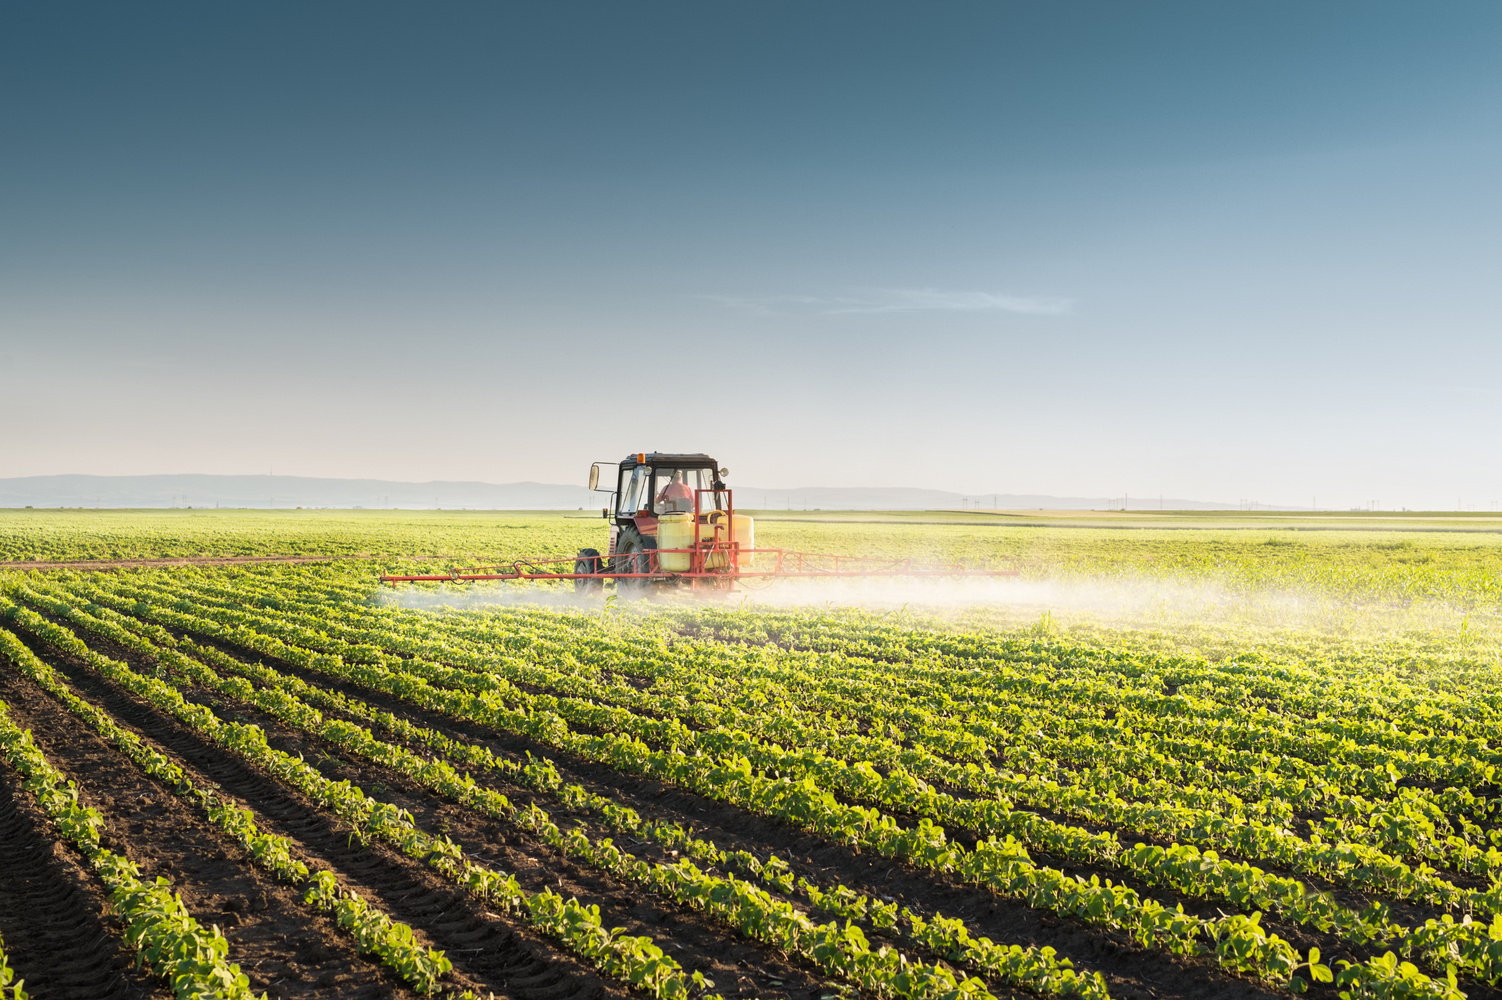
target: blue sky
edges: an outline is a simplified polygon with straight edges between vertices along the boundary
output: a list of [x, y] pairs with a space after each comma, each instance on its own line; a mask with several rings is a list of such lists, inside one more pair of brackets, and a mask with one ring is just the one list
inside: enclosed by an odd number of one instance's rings
[[1492, 506], [1502, 497], [1495, 443], [1502, 431], [1502, 71], [1502, 7], [1489, 3], [823, 4], [10, 3], [0, 8], [0, 476], [54, 473], [255, 472], [383, 478], [578, 481], [590, 461], [641, 449], [710, 450], [755, 485], [924, 485], [970, 492], [1167, 495], [1333, 505]]

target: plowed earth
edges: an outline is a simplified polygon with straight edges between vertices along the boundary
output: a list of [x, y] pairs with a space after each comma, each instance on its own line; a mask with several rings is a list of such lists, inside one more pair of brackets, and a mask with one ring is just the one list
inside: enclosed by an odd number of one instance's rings
[[[340, 882], [412, 926], [422, 942], [444, 949], [455, 966], [446, 983], [521, 1000], [625, 997], [627, 993], [523, 927], [491, 911], [420, 864], [378, 845], [361, 846], [332, 815], [150, 706], [141, 703], [71, 659], [36, 648], [83, 695], [172, 757], [199, 786], [216, 785], [255, 811], [261, 829], [287, 837], [306, 864], [333, 870]], [[348, 938], [295, 903], [292, 889], [260, 877], [246, 859], [227, 857], [218, 831], [204, 822], [193, 828], [185, 807], [162, 789], [141, 785], [148, 780], [45, 695], [11, 678], [0, 695], [25, 707], [17, 723], [35, 728], [40, 745], [51, 727], [76, 743], [61, 760], [86, 762], [81, 772], [108, 817], [121, 813], [125, 844], [169, 863], [156, 867], [173, 878], [190, 912], [209, 920], [218, 912], [235, 916], [221, 925], [234, 955], [255, 986], [280, 996], [409, 998], [414, 995], [384, 970], [356, 954]], [[131, 809], [135, 795], [145, 802], [139, 811]]]
[[33, 996], [74, 1000], [157, 1000], [169, 995], [134, 967], [132, 958], [120, 944], [117, 925], [106, 914], [109, 902], [100, 885], [62, 842], [12, 771], [0, 772], [0, 925], [9, 965]]
[[160, 786], [47, 694], [12, 676], [0, 679], [0, 694], [18, 725], [30, 729], [40, 750], [80, 785], [82, 800], [105, 815], [104, 845], [138, 863], [144, 875], [168, 877], [190, 913], [203, 923], [219, 925], [230, 945], [232, 956], [258, 989], [268, 989], [285, 998], [336, 995], [355, 998], [415, 997], [357, 954], [352, 943], [331, 922], [300, 905], [293, 888], [270, 878], [252, 866], [244, 852], [198, 812]]
[[[559, 856], [546, 847], [488, 818], [436, 799], [396, 772], [357, 758], [349, 759], [342, 752], [265, 714], [239, 705], [227, 705], [200, 692], [190, 692], [195, 699], [212, 707], [223, 719], [249, 722], [264, 728], [273, 747], [301, 756], [332, 780], [348, 780], [376, 797], [410, 810], [421, 828], [451, 836], [476, 860], [515, 875], [523, 888], [534, 892], [549, 887], [566, 897], [574, 896], [599, 904], [604, 925], [654, 937], [686, 968], [703, 972], [715, 981], [715, 989], [726, 997], [819, 998], [830, 992], [817, 970], [801, 968], [780, 953], [749, 941], [696, 913], [655, 898], [630, 885]], [[80, 688], [100, 696], [110, 712], [154, 736], [154, 727], [182, 728], [76, 664], [53, 659]], [[130, 652], [88, 636], [90, 643], [107, 655], [143, 667]], [[458, 968], [463, 950], [489, 949], [493, 942], [464, 942], [468, 949], [449, 948], [449, 956]], [[391, 857], [429, 878], [428, 870], [396, 854]], [[349, 831], [334, 828], [340, 848], [345, 849]], [[185, 731], [180, 737], [200, 743], [206, 751], [216, 749]], [[531, 801], [528, 793], [506, 789], [519, 802]], [[453, 890], [456, 901], [470, 898]], [[257, 802], [241, 796], [259, 811]]]

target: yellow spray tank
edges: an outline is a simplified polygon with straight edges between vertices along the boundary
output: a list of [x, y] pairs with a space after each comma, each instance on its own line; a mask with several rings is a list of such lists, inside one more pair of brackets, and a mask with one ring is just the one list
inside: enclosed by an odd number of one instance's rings
[[[694, 535], [694, 515], [691, 511], [663, 513], [658, 519], [657, 532], [658, 562], [662, 571], [670, 573], [681, 573], [690, 571], [692, 557], [690, 552], [671, 552], [663, 550], [692, 548]], [[708, 537], [707, 530], [704, 535]]]
[[[739, 557], [739, 568], [748, 568], [754, 558], [748, 551], [755, 548], [754, 521], [750, 515], [736, 513], [732, 516], [721, 509], [709, 513], [709, 521], [714, 533], [714, 538], [718, 546], [727, 544], [733, 540], [743, 554]], [[729, 555], [727, 549], [718, 547], [706, 559], [706, 569], [723, 569], [729, 566]]]
[[[706, 555], [705, 570], [725, 570], [730, 564], [728, 551], [725, 547], [733, 538], [743, 553], [754, 548], [754, 522], [751, 516], [737, 513], [732, 517], [720, 509], [707, 513], [699, 532], [700, 543], [714, 541], [717, 546]], [[694, 541], [694, 515], [690, 512], [668, 512], [659, 516], [657, 528], [658, 563], [663, 572], [674, 573], [690, 572], [693, 556], [687, 551], [676, 552], [667, 550], [692, 549]], [[747, 554], [741, 556], [739, 562], [742, 568], [748, 567], [752, 557]]]

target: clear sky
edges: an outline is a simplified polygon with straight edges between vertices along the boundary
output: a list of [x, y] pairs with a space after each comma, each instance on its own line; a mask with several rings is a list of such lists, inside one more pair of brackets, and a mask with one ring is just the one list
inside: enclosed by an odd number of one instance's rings
[[972, 492], [1159, 495], [1323, 505], [1496, 506], [1502, 481], [1502, 4], [1487, 2], [633, 3], [16, 3], [0, 4], [0, 475], [189, 472], [580, 482], [590, 462], [638, 450], [707, 450], [757, 486], [918, 485]]

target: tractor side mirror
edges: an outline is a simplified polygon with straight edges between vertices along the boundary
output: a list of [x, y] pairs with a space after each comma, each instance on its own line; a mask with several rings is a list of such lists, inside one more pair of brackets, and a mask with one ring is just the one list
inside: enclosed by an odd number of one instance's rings
[[592, 491], [596, 490], [599, 480], [600, 469], [597, 463], [591, 465], [588, 482], [588, 488]]
[[723, 467], [718, 470], [719, 477], [723, 479], [729, 475], [729, 469]]

